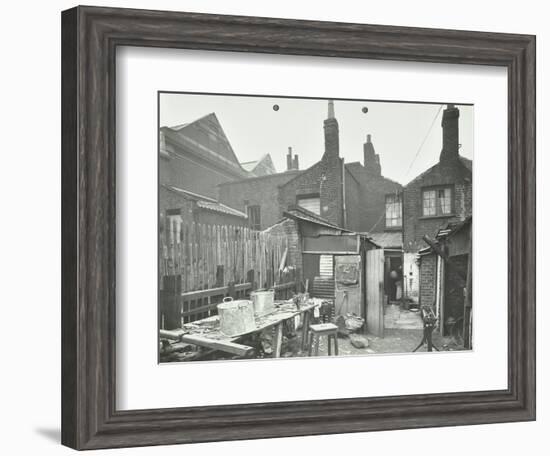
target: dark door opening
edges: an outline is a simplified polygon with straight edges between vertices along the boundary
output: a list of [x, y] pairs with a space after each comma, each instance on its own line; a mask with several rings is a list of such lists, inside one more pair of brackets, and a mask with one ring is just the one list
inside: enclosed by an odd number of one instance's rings
[[447, 261], [445, 269], [445, 295], [443, 316], [445, 320], [444, 325], [444, 335], [450, 335], [455, 332], [460, 333], [461, 331], [464, 312], [464, 290], [466, 285], [468, 264], [468, 255], [464, 254], [451, 257]]
[[396, 303], [402, 299], [403, 262], [403, 257], [399, 254], [393, 255], [386, 253], [385, 264], [385, 272], [384, 283], [385, 293], [387, 297], [387, 304]]

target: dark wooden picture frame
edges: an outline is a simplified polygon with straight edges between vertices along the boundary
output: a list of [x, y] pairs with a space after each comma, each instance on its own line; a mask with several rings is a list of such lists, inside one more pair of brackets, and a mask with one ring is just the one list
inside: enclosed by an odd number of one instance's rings
[[[62, 12], [62, 443], [77, 449], [85, 449], [245, 439], [535, 420], [535, 36], [523, 35], [383, 26], [92, 7], [79, 7]], [[115, 408], [115, 262], [115, 156], [115, 52], [118, 45], [335, 57], [500, 66], [508, 69], [508, 250], [508, 386], [505, 390], [271, 403], [121, 411]]]

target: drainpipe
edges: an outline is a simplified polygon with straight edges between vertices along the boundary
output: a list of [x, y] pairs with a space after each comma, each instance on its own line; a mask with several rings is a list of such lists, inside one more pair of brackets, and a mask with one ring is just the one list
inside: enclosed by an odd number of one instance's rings
[[342, 158], [342, 190], [343, 210], [343, 222], [344, 228], [348, 228], [347, 223], [346, 199], [345, 194], [345, 167], [344, 158]]

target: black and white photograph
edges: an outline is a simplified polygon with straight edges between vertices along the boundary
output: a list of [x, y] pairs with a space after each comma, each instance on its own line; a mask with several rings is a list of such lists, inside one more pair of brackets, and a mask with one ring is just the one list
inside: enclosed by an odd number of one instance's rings
[[260, 96], [198, 93], [158, 92], [158, 206], [159, 362], [215, 361], [464, 351], [473, 349], [472, 254], [473, 104]]

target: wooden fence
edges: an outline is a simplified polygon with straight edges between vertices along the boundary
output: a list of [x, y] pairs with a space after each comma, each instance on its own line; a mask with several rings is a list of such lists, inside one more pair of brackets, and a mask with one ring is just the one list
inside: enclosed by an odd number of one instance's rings
[[159, 282], [161, 290], [161, 327], [171, 329], [187, 322], [203, 318], [216, 312], [216, 306], [228, 295], [236, 299], [248, 296], [250, 291], [263, 288], [275, 288], [277, 299], [286, 298], [295, 291], [296, 272], [292, 266], [285, 268], [288, 256], [288, 239], [283, 233], [259, 232], [246, 227], [193, 224], [178, 226], [178, 235], [169, 232], [160, 242]]
[[277, 275], [281, 265], [285, 260], [288, 245], [286, 235], [255, 231], [246, 227], [192, 224], [181, 226], [179, 237], [167, 236], [170, 240], [161, 242], [160, 277], [181, 275], [183, 292], [226, 286], [230, 283], [238, 283], [250, 282], [260, 287], [269, 287], [279, 281]]
[[[183, 324], [217, 314], [217, 305], [222, 302], [225, 297], [230, 296], [236, 299], [243, 299], [248, 298], [253, 286], [250, 282], [228, 286], [182, 293], [178, 290], [178, 280], [179, 276], [172, 276], [173, 280], [167, 280], [166, 287], [161, 293], [161, 318], [160, 325], [161, 329], [172, 329], [179, 328]], [[275, 299], [287, 299], [293, 296], [296, 291], [296, 282], [293, 280], [287, 282], [275, 285], [271, 288], [275, 291]], [[170, 289], [173, 285], [174, 289]]]

